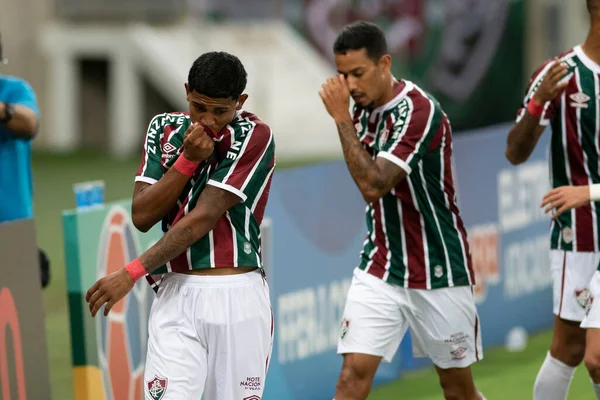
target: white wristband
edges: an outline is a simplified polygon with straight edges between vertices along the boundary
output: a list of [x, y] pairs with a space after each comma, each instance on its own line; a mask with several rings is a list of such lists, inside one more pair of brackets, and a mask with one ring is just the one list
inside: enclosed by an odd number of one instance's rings
[[600, 184], [594, 184], [589, 186], [590, 190], [590, 200], [593, 201], [600, 201]]

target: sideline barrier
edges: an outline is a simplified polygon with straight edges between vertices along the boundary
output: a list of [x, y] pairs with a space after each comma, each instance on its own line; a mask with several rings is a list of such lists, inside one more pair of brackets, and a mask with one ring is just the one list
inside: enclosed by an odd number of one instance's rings
[[10, 400], [45, 399], [50, 397], [50, 388], [48, 362], [41, 291], [40, 271], [33, 220], [28, 219], [11, 222], [0, 223], [0, 252], [2, 259], [0, 266], [0, 398]]
[[[268, 221], [263, 227], [263, 248], [275, 317], [275, 340], [264, 400], [332, 399], [342, 360], [335, 352], [346, 293], [365, 237], [364, 204], [343, 163], [339, 161], [320, 165], [276, 172], [267, 209]], [[548, 236], [549, 220], [537, 206], [548, 187], [547, 154], [548, 135], [544, 135], [528, 163], [518, 167], [511, 166], [503, 157], [508, 126], [502, 125], [456, 136], [454, 141], [455, 172], [458, 177], [459, 204], [469, 235], [478, 282], [475, 291], [481, 319], [484, 347], [502, 345], [510, 328], [520, 325], [532, 333], [552, 325], [551, 279], [548, 260]], [[130, 202], [122, 202], [86, 212], [66, 212], [64, 218], [75, 375], [76, 399], [142, 399], [126, 395], [134, 384], [139, 391], [145, 350], [147, 312], [152, 294], [146, 282], [137, 283], [135, 291], [117, 310], [124, 313], [124, 318], [90, 320], [83, 297], [100, 271], [119, 269], [160, 237], [158, 227], [146, 234], [137, 233], [131, 224], [128, 213]], [[382, 364], [376, 376], [376, 385], [398, 379], [403, 372], [430, 365], [428, 360], [412, 358], [411, 339], [408, 334], [391, 364]]]

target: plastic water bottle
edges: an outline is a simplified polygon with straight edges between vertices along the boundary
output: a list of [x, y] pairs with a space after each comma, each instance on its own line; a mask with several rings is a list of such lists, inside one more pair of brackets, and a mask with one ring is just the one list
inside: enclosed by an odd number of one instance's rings
[[73, 185], [75, 195], [77, 209], [86, 209], [101, 206], [104, 202], [104, 189], [105, 185], [104, 181], [91, 181], [87, 182], [77, 183]]

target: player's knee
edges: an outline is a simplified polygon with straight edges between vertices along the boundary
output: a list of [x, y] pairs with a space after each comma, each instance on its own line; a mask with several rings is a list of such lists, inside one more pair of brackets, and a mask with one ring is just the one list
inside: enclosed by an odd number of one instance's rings
[[597, 349], [590, 348], [585, 354], [584, 362], [587, 369], [591, 377], [594, 382], [600, 382], [600, 354]]
[[443, 392], [445, 400], [467, 400], [463, 393], [462, 386], [454, 382], [449, 382], [446, 380], [441, 380], [440, 382]]
[[585, 342], [581, 343], [578, 341], [572, 340], [562, 344], [553, 343], [551, 350], [552, 356], [567, 365], [574, 367], [579, 365], [583, 361], [586, 350], [585, 346]]
[[337, 391], [341, 393], [352, 394], [352, 398], [361, 399], [366, 399], [371, 387], [371, 380], [369, 372], [365, 368], [361, 368], [360, 364], [348, 362], [344, 362], [337, 384]]

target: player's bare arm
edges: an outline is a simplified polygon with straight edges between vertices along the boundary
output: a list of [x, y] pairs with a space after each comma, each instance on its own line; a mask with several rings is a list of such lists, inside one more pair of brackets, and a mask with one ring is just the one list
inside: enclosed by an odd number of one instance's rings
[[[195, 208], [178, 222], [153, 246], [141, 255], [138, 259], [147, 272], [150, 273], [182, 253], [194, 243], [210, 232], [218, 221], [228, 209], [232, 207], [241, 200], [238, 196], [228, 191], [209, 185], [202, 192]], [[111, 308], [133, 288], [134, 280], [124, 268], [99, 280], [88, 290], [86, 297], [92, 317], [96, 315], [102, 305], [106, 304], [104, 315], [108, 315]]]
[[578, 208], [590, 203], [594, 189], [597, 193], [598, 189], [594, 185], [590, 186], [586, 185], [581, 185], [579, 186], [563, 186], [552, 189], [543, 197], [540, 208], [545, 208], [544, 212], [549, 213], [552, 209], [556, 209], [551, 218], [556, 218], [565, 212], [573, 209]]
[[349, 102], [350, 94], [343, 75], [339, 75], [328, 79], [320, 91], [320, 95], [327, 110], [336, 123], [346, 163], [352, 177], [362, 194], [364, 199], [369, 203], [376, 201], [386, 194], [402, 180], [406, 177], [406, 172], [401, 168], [388, 160], [381, 158], [373, 160], [371, 156], [363, 147], [358, 138], [349, 110]]
[[[531, 115], [527, 110], [525, 115], [511, 130], [508, 136], [507, 144], [506, 157], [513, 165], [517, 165], [526, 161], [533, 151], [541, 135], [545, 128], [540, 125], [540, 116]], [[552, 101], [561, 93], [568, 83], [567, 81], [561, 82], [561, 79], [566, 75], [567, 71], [566, 65], [560, 61], [556, 61], [549, 69], [533, 96], [534, 101], [540, 105], [544, 105], [548, 102]]]
[[12, 114], [12, 115], [6, 125], [9, 132], [17, 137], [25, 139], [31, 139], [36, 135], [38, 128], [38, 118], [34, 110], [21, 105], [10, 105], [11, 110], [7, 109], [7, 103], [0, 103], [0, 121], [6, 118], [8, 113]]
[[[176, 204], [184, 188], [190, 177], [181, 173], [174, 168], [170, 168], [168, 172], [157, 182], [153, 185], [143, 182], [135, 182], [132, 206], [132, 221], [135, 227], [142, 232], [146, 232], [166, 215]], [[199, 163], [209, 158], [214, 150], [214, 142], [206, 133], [202, 126], [196, 123], [189, 126], [184, 136], [184, 149], [183, 154], [188, 160]]]

